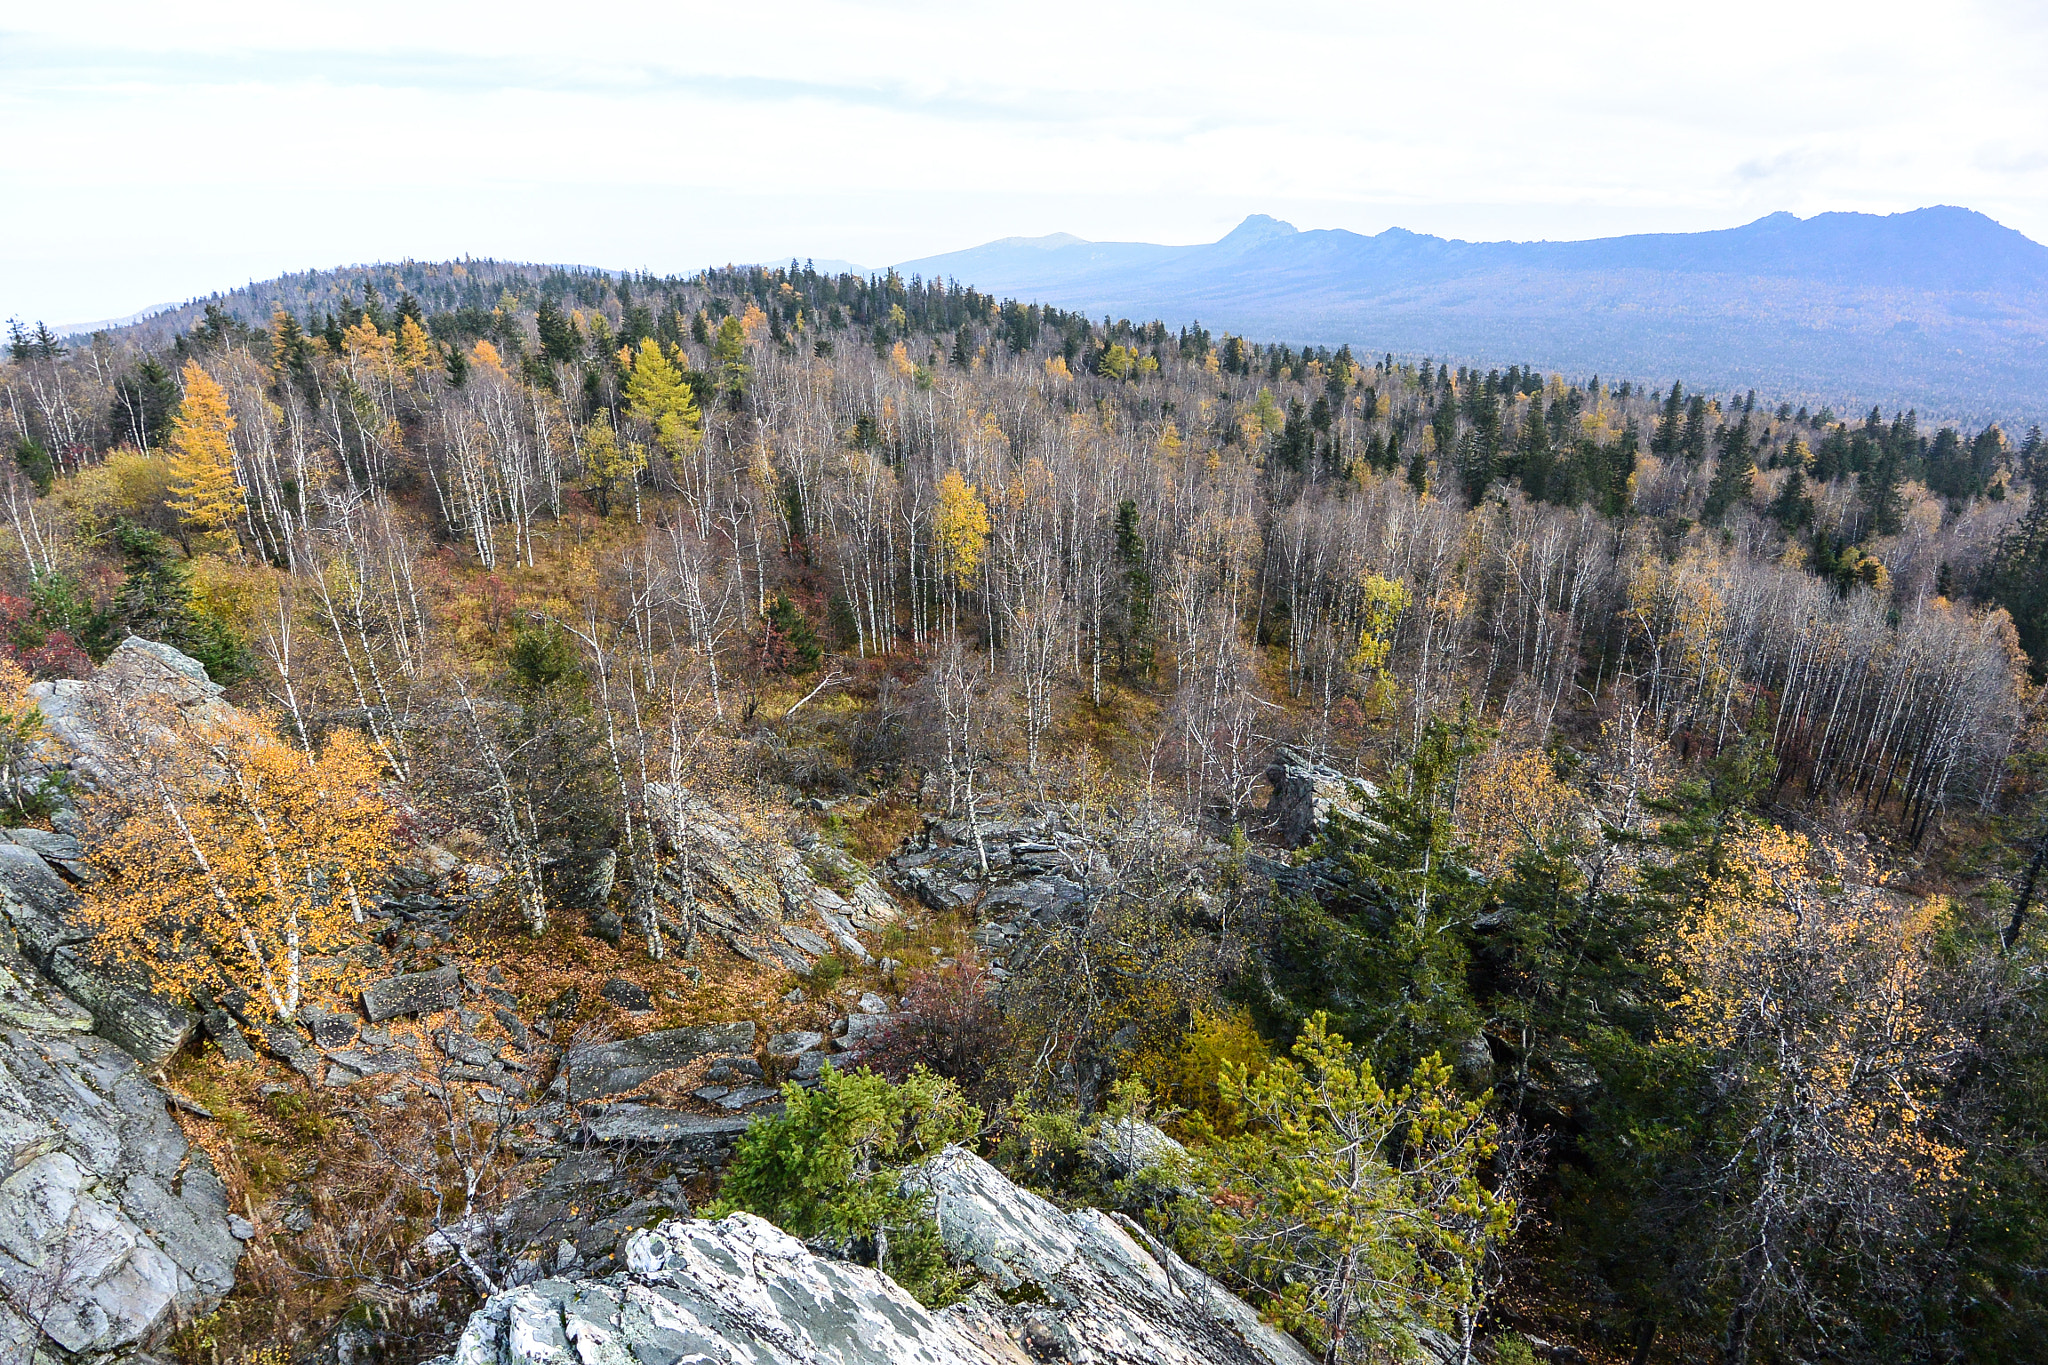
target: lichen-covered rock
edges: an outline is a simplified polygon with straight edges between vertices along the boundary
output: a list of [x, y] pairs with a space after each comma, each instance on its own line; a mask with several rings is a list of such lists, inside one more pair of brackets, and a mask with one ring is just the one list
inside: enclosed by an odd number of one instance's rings
[[1082, 1365], [1303, 1365], [1311, 1359], [1293, 1339], [1263, 1323], [1256, 1312], [1207, 1275], [1191, 1266], [1128, 1219], [1087, 1208], [1069, 1214], [1016, 1185], [971, 1152], [954, 1146], [907, 1172], [905, 1186], [930, 1192], [933, 1212], [949, 1254], [978, 1268], [1012, 1296], [1029, 1284], [1048, 1302], [1015, 1310], [1015, 1326], [1041, 1357], [1051, 1355]]
[[649, 783], [649, 804], [667, 841], [684, 854], [666, 867], [655, 892], [677, 923], [689, 922], [758, 964], [804, 973], [826, 952], [838, 952], [864, 962], [872, 959], [859, 935], [894, 922], [900, 912], [890, 893], [853, 859], [835, 849], [780, 827], [750, 830], [729, 815], [660, 783]]
[[375, 982], [363, 990], [362, 997], [365, 1014], [373, 1024], [397, 1017], [431, 1013], [455, 1006], [460, 994], [460, 975], [457, 966], [449, 965], [427, 971], [402, 974]]
[[145, 1065], [157, 1066], [191, 1039], [197, 1030], [197, 1016], [152, 994], [143, 983], [94, 959], [89, 948], [92, 932], [80, 916], [77, 895], [30, 847], [0, 842], [0, 912], [16, 937], [21, 952], [49, 979], [92, 1015], [98, 1032], [123, 1047]]
[[680, 1365], [685, 1361], [779, 1365], [1007, 1365], [1061, 1358], [1082, 1365], [1308, 1365], [1310, 1358], [1293, 1340], [1264, 1325], [1250, 1308], [1131, 1224], [1089, 1209], [1070, 1215], [1018, 1188], [973, 1155], [955, 1147], [915, 1169], [908, 1179], [934, 1193], [939, 1228], [950, 1252], [1013, 1292], [1003, 1296], [979, 1293], [964, 1304], [933, 1313], [877, 1271], [820, 1257], [761, 1219], [739, 1213], [717, 1221], [674, 1220], [628, 1236], [625, 1272], [601, 1281], [542, 1280], [496, 1296], [471, 1318], [452, 1365]]
[[495, 1296], [473, 1315], [455, 1350], [452, 1365], [680, 1365], [683, 1361], [779, 1365], [1025, 1365], [1030, 1359], [992, 1318], [974, 1311], [931, 1312], [878, 1271], [814, 1256], [799, 1242], [755, 1216], [740, 1213], [715, 1221], [674, 1221], [630, 1235], [626, 1250], [627, 1272], [602, 1282], [543, 1280]]
[[1321, 764], [1295, 750], [1282, 745], [1264, 774], [1271, 788], [1265, 812], [1282, 842], [1288, 847], [1303, 847], [1318, 838], [1333, 812], [1358, 819], [1366, 802], [1379, 794], [1375, 785]]
[[77, 785], [89, 792], [118, 779], [101, 736], [99, 711], [110, 702], [147, 698], [168, 703], [185, 719], [201, 723], [222, 718], [234, 709], [222, 697], [222, 688], [210, 680], [203, 664], [168, 645], [130, 636], [85, 680], [59, 679], [34, 683], [29, 692], [44, 714], [49, 744], [43, 763], [66, 766]]
[[623, 1094], [661, 1074], [711, 1055], [753, 1053], [757, 1027], [750, 1021], [736, 1023], [667, 1029], [617, 1041], [569, 1049], [562, 1061], [554, 1087], [572, 1102]]
[[98, 1360], [131, 1354], [154, 1343], [174, 1321], [201, 1314], [230, 1289], [241, 1246], [229, 1227], [227, 1196], [204, 1154], [191, 1148], [167, 1111], [163, 1094], [141, 1075], [132, 1056], [106, 1038], [89, 1035], [94, 1018], [49, 985], [15, 950], [10, 935], [0, 934], [0, 1159], [9, 1173], [0, 1185], [0, 1350], [17, 1359]]

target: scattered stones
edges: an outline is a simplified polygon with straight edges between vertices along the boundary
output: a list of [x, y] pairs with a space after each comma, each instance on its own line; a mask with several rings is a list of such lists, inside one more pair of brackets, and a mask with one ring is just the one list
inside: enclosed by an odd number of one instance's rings
[[202, 1024], [207, 1036], [214, 1041], [225, 1058], [233, 1062], [253, 1061], [255, 1054], [236, 1022], [224, 1010], [213, 1009], [202, 1016]]
[[396, 1017], [429, 1013], [452, 1007], [457, 1003], [460, 983], [458, 968], [449, 965], [422, 972], [403, 974], [376, 982], [362, 992], [365, 1013], [373, 1023], [380, 1023]]
[[715, 1101], [722, 1107], [731, 1110], [739, 1110], [776, 1097], [780, 1094], [776, 1088], [762, 1085], [741, 1086], [731, 1090]]
[[863, 992], [859, 998], [857, 1007], [861, 1013], [869, 1015], [882, 1015], [890, 1012], [890, 1005], [886, 999], [874, 992]]
[[461, 1033], [442, 1033], [435, 1036], [435, 1042], [450, 1059], [466, 1067], [481, 1068], [487, 1067], [496, 1061], [496, 1048], [485, 1042]]
[[524, 1052], [533, 1052], [532, 1035], [524, 1022], [510, 1009], [503, 1006], [493, 1009], [493, 1018], [504, 1028], [511, 1039], [513, 1046]]
[[889, 1015], [856, 1014], [846, 1017], [845, 1029], [838, 1042], [842, 1051], [855, 1052], [861, 1051], [881, 1041], [889, 1030], [891, 1019]]
[[301, 1010], [301, 1016], [313, 1036], [313, 1042], [324, 1050], [345, 1047], [357, 1038], [358, 1022], [354, 1015], [315, 1009]]

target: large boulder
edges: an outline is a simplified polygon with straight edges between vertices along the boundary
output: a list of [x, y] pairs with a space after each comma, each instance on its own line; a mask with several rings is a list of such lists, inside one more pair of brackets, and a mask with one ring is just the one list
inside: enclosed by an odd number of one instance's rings
[[0, 932], [0, 1157], [8, 1173], [0, 1185], [0, 1351], [17, 1360], [96, 1361], [131, 1355], [156, 1343], [173, 1324], [202, 1314], [231, 1289], [241, 1246], [230, 1228], [227, 1196], [204, 1152], [190, 1147], [168, 1113], [163, 1094], [143, 1077], [130, 1053], [91, 1032], [96, 1019], [48, 984], [16, 950], [11, 933]]
[[428, 971], [401, 974], [372, 983], [362, 991], [364, 1011], [371, 1022], [376, 1023], [403, 1016], [426, 1014], [453, 1007], [460, 996], [460, 972], [457, 966], [445, 965]]
[[1032, 1360], [985, 1314], [954, 1310], [932, 1313], [879, 1271], [815, 1256], [796, 1240], [755, 1216], [741, 1213], [717, 1221], [677, 1220], [631, 1234], [626, 1246], [627, 1272], [598, 1281], [543, 1280], [496, 1295], [472, 1316], [454, 1351], [452, 1365], [566, 1365], [574, 1361], [646, 1365], [716, 1362], [755, 1365], [1025, 1365]]
[[1014, 1311], [1013, 1325], [1037, 1355], [1091, 1365], [1304, 1365], [1311, 1359], [1293, 1339], [1263, 1323], [1255, 1311], [1125, 1217], [1087, 1208], [1069, 1213], [1014, 1185], [996, 1169], [963, 1148], [952, 1147], [907, 1172], [905, 1186], [926, 1191], [949, 1255], [972, 1264], [993, 1282], [1005, 1299], [1043, 1301]]
[[102, 737], [102, 712], [106, 705], [137, 701], [169, 706], [182, 719], [203, 724], [232, 714], [234, 707], [223, 699], [221, 687], [210, 680], [203, 664], [168, 645], [131, 636], [124, 640], [90, 678], [47, 680], [33, 684], [29, 691], [44, 715], [48, 740], [42, 762], [65, 767], [79, 788], [90, 791], [118, 780], [115, 762]]
[[671, 1220], [627, 1239], [625, 1272], [601, 1281], [542, 1280], [499, 1294], [473, 1315], [454, 1353], [453, 1365], [546, 1365], [577, 1360], [673, 1365], [686, 1361], [753, 1362], [767, 1365], [1015, 1365], [1058, 1358], [1080, 1365], [1309, 1365], [1310, 1357], [1292, 1339], [1263, 1324], [1253, 1310], [1128, 1221], [1088, 1209], [1070, 1215], [1019, 1188], [972, 1154], [955, 1147], [910, 1172], [908, 1181], [932, 1193], [941, 1234], [950, 1254], [981, 1269], [999, 1292], [977, 1292], [967, 1303], [936, 1312], [924, 1309], [890, 1279], [872, 1270], [820, 1257], [761, 1219], [738, 1213], [719, 1220]]
[[1304, 847], [1320, 836], [1333, 813], [1356, 819], [1361, 817], [1365, 804], [1379, 795], [1375, 785], [1319, 763], [1292, 748], [1280, 746], [1265, 775], [1271, 789], [1265, 811], [1278, 836], [1287, 847]]

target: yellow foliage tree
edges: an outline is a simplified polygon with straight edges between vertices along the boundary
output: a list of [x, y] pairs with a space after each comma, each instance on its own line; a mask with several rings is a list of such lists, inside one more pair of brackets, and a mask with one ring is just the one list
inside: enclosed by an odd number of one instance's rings
[[415, 371], [434, 362], [435, 354], [427, 334], [412, 317], [407, 316], [401, 319], [397, 335], [396, 360], [404, 368]]
[[310, 995], [352, 988], [357, 964], [345, 951], [357, 935], [349, 888], [375, 878], [388, 860], [395, 819], [378, 788], [379, 766], [367, 743], [352, 731], [340, 731], [314, 756], [281, 741], [269, 724], [240, 714], [193, 726], [152, 710], [133, 708], [108, 714], [103, 729], [121, 754], [122, 778], [91, 799], [86, 810], [97, 834], [91, 859], [102, 875], [85, 902], [85, 916], [97, 931], [93, 949], [106, 960], [144, 971], [158, 986], [180, 996], [198, 990], [246, 992], [255, 1010], [285, 1021], [296, 1017]]
[[592, 482], [600, 515], [608, 515], [613, 491], [620, 483], [633, 481], [648, 464], [646, 448], [638, 442], [620, 442], [610, 424], [601, 417], [584, 428], [582, 439], [583, 462]]
[[642, 340], [626, 383], [625, 394], [630, 415], [648, 424], [657, 445], [672, 457], [681, 457], [694, 448], [701, 435], [701, 415], [693, 392], [679, 369], [665, 356], [652, 338]]
[[46, 730], [45, 718], [39, 706], [28, 693], [32, 680], [26, 671], [11, 660], [0, 658], [0, 793], [19, 815], [24, 812], [27, 798], [24, 767], [33, 756]]
[[982, 563], [990, 530], [989, 512], [974, 486], [968, 483], [957, 470], [949, 470], [940, 481], [937, 490], [937, 508], [934, 525], [940, 571], [956, 590], [966, 590], [971, 584]]
[[[1673, 1001], [1665, 1040], [1686, 1067], [1698, 1068], [1700, 1093], [1713, 1096], [1712, 1146], [1702, 1159], [1714, 1187], [1702, 1192], [1719, 1214], [1733, 1280], [1727, 1339], [1740, 1346], [1775, 1305], [1800, 1301], [1813, 1257], [1849, 1247], [1880, 1256], [1942, 1213], [1962, 1177], [1964, 1156], [1939, 1118], [1944, 1097], [1969, 1053], [1968, 1031], [1947, 997], [1952, 981], [1939, 966], [1952, 912], [1941, 898], [1921, 901], [1871, 888], [1851, 889], [1817, 874], [1807, 838], [1764, 825], [1735, 840], [1696, 912], [1673, 927], [1664, 966]], [[1829, 862], [1853, 861], [1838, 849]]]
[[1559, 778], [1549, 757], [1537, 749], [1513, 749], [1502, 745], [1482, 757], [1464, 779], [1458, 798], [1457, 824], [1471, 846], [1478, 869], [1490, 878], [1504, 872], [1519, 852], [1568, 832], [1578, 816], [1590, 809], [1583, 795]]
[[1361, 594], [1358, 644], [1349, 662], [1351, 669], [1360, 675], [1365, 687], [1365, 701], [1373, 709], [1383, 709], [1391, 704], [1395, 684], [1387, 665], [1391, 655], [1395, 629], [1401, 616], [1412, 603], [1412, 594], [1404, 583], [1367, 571], [1360, 579]]
[[236, 478], [231, 435], [236, 425], [223, 390], [195, 361], [184, 366], [185, 394], [171, 432], [166, 470], [170, 506], [184, 522], [204, 532], [232, 534], [235, 519], [243, 510], [246, 491]]

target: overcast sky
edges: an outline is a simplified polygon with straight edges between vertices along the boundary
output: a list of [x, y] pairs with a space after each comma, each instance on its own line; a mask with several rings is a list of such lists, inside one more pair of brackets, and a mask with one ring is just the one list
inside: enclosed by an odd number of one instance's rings
[[296, 269], [396, 257], [487, 256], [683, 272], [714, 263], [812, 256], [881, 265], [1007, 236], [1069, 231], [1097, 240], [1212, 241], [1250, 212], [1370, 233], [1391, 226], [1468, 238], [1570, 238], [1732, 226], [1777, 209], [1886, 211], [1959, 203], [2048, 241], [2048, 7], [2037, 0], [1845, 0], [1666, 5], [1601, 0], [1293, 3], [716, 3], [206, 3], [0, 0], [0, 314], [83, 322]]

